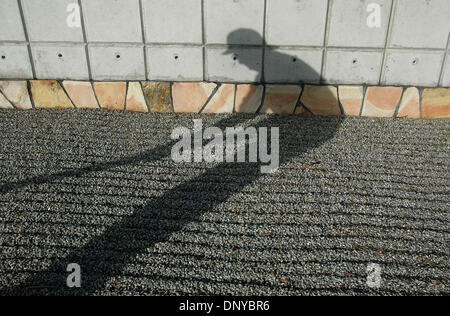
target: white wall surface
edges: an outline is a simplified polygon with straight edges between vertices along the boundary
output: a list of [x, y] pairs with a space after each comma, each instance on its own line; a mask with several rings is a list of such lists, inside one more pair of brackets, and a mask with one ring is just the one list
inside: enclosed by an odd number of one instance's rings
[[439, 86], [449, 86], [450, 77], [449, 64], [450, 0], [0, 0], [0, 79], [146, 80], [297, 83], [310, 83]]

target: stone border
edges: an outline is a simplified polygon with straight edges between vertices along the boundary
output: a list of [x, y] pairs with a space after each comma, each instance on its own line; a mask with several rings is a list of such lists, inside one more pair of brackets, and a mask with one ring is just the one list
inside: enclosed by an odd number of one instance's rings
[[137, 112], [166, 113], [170, 112], [181, 113], [266, 113], [279, 114], [353, 116], [437, 119], [438, 118], [450, 118], [450, 88], [384, 87], [385, 86], [281, 85], [227, 84], [204, 82], [152, 82], [148, 81], [108, 82], [37, 80], [28, 81], [0, 81], [0, 109], [68, 109], [73, 108], [102, 109]]

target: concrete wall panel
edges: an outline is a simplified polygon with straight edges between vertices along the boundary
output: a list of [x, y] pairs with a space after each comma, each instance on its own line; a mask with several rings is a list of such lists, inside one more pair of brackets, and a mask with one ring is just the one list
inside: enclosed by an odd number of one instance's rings
[[382, 52], [370, 51], [348, 50], [329, 50], [327, 54], [327, 59], [325, 79], [327, 83], [356, 84], [378, 84], [383, 54]]
[[[206, 42], [211, 44], [241, 44], [262, 45], [262, 40], [264, 17], [264, 0], [208, 0], [203, 2], [205, 6], [206, 34]], [[227, 39], [230, 33], [240, 29], [249, 29], [254, 31], [261, 36], [251, 36], [251, 32], [240, 32], [237, 36], [233, 36], [231, 40]]]
[[398, 0], [394, 19], [391, 43], [391, 47], [430, 48], [446, 48], [448, 38], [450, 30], [450, 0]]
[[143, 0], [143, 10], [144, 24], [147, 43], [202, 43], [202, 19], [201, 0]]
[[397, 51], [392, 51], [387, 54], [383, 84], [392, 85], [413, 85], [434, 87], [438, 85], [441, 67], [443, 61], [444, 53], [429, 52]]
[[[328, 41], [328, 46], [353, 47], [373, 47], [384, 48], [386, 40], [392, 3], [392, 0], [365, 0], [361, 1], [333, 0], [331, 10], [330, 31]], [[373, 24], [371, 21], [368, 21], [378, 8], [374, 7], [374, 4], [378, 5], [380, 10], [380, 25]]]
[[242, 48], [236, 47], [234, 48], [208, 48], [206, 55], [206, 80], [212, 81], [235, 82], [257, 82], [261, 81], [262, 67], [262, 48]]
[[26, 44], [0, 44], [0, 78], [9, 79], [32, 79], [33, 75], [29, 55], [28, 48]]
[[265, 78], [266, 82], [277, 83], [297, 83], [301, 82], [316, 83], [320, 83], [322, 59], [322, 49], [304, 49], [300, 50], [284, 49], [267, 49], [265, 59]]
[[203, 51], [202, 47], [190, 47], [180, 46], [176, 47], [172, 46], [160, 46], [158, 47], [151, 47], [147, 48], [147, 53], [148, 79], [151, 80], [176, 81], [203, 81]]
[[0, 3], [0, 41], [25, 41], [24, 29], [23, 28], [21, 16], [17, 0], [2, 0]]
[[113, 46], [109, 45], [105, 46], [99, 45], [89, 45], [89, 54], [91, 66], [92, 76], [94, 80], [145, 80], [144, 48], [142, 46], [122, 45], [117, 45]]
[[82, 27], [70, 27], [67, 21], [69, 14], [67, 10], [69, 4], [73, 4], [74, 0], [22, 0], [25, 20], [30, 40], [31, 41], [57, 41], [84, 42], [83, 36]]
[[41, 44], [39, 45], [32, 45], [32, 52], [36, 73], [37, 79], [64, 79], [85, 80], [89, 80], [89, 75], [85, 47], [84, 43], [75, 46], [62, 44], [58, 45]]
[[88, 41], [93, 42], [143, 42], [142, 33], [139, 0], [82, 0], [82, 3], [86, 19], [86, 29]]
[[267, 43], [270, 45], [292, 45], [315, 46], [319, 46], [323, 45], [327, 12], [327, 0], [286, 0], [282, 1], [278, 0], [268, 0], [267, 7]]

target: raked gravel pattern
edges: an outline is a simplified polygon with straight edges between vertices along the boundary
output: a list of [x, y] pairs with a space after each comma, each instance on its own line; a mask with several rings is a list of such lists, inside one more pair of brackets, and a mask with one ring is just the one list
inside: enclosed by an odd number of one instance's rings
[[[449, 273], [450, 218], [449, 120], [424, 121], [420, 120], [246, 115], [195, 115], [118, 113], [98, 110], [26, 111], [0, 110], [0, 295], [321, 295], [446, 295], [450, 294]], [[245, 163], [173, 163], [170, 156], [173, 143], [169, 136], [176, 126], [192, 127], [194, 118], [202, 118], [205, 126], [229, 127], [238, 125], [280, 127], [280, 170], [274, 174], [260, 174], [260, 165]], [[73, 289], [66, 286], [67, 267], [71, 262], [81, 265], [82, 287]], [[368, 287], [366, 267], [372, 263], [380, 264], [382, 284], [378, 289]]]

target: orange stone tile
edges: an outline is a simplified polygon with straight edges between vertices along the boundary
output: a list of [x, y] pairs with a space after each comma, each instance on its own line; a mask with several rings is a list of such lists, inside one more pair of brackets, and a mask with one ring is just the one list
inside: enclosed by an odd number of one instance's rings
[[21, 109], [32, 109], [32, 105], [28, 90], [28, 86], [27, 81], [0, 81], [0, 90], [8, 100], [12, 102], [16, 108]]
[[242, 84], [237, 86], [236, 95], [235, 105], [235, 109], [236, 113], [256, 113], [260, 106], [261, 106], [264, 87], [261, 85]]
[[122, 111], [124, 110], [126, 90], [127, 85], [126, 82], [95, 82], [94, 87], [98, 100], [100, 104], [101, 108], [112, 110], [117, 110]]
[[264, 103], [260, 113], [279, 114], [293, 114], [300, 94], [302, 90], [301, 86], [287, 85], [267, 85], [265, 94]]
[[404, 88], [398, 87], [380, 87], [369, 87], [367, 90], [364, 102], [362, 116], [371, 117], [393, 117], [398, 104], [399, 104], [402, 94]]
[[319, 115], [329, 115], [340, 116], [341, 112], [338, 101], [337, 88], [333, 86], [309, 86], [307, 85], [302, 95], [301, 100], [304, 105], [314, 114]]
[[410, 87], [404, 92], [397, 116], [397, 117], [402, 118], [413, 118], [417, 119], [420, 118], [420, 101], [419, 90], [414, 87]]
[[31, 88], [31, 92], [36, 109], [63, 109], [74, 108], [73, 104], [61, 86], [58, 81], [52, 80], [30, 80]]
[[144, 94], [147, 99], [148, 104], [151, 112], [156, 113], [163, 113], [172, 112], [172, 103], [171, 98], [170, 83], [158, 82], [149, 82], [143, 81], [142, 84]]
[[174, 111], [178, 113], [199, 113], [199, 112], [208, 100], [217, 85], [213, 83], [204, 83], [201, 82], [197, 83], [174, 83], [172, 87], [172, 92]]
[[234, 102], [235, 90], [235, 84], [222, 84], [216, 93], [207, 104], [202, 113], [233, 113]]
[[126, 104], [126, 110], [132, 112], [144, 112], [142, 113], [148, 112], [147, 106], [141, 86], [142, 85], [138, 82], [129, 82], [128, 87], [127, 97]]
[[424, 89], [422, 97], [422, 116], [424, 119], [445, 118], [450, 118], [450, 88], [437, 88], [433, 89]]
[[364, 88], [361, 86], [339, 86], [338, 88], [339, 98], [345, 114], [347, 116], [359, 116], [360, 114], [364, 96]]
[[99, 108], [92, 86], [91, 82], [67, 81], [63, 81], [63, 85], [69, 96], [74, 103], [77, 108], [82, 108], [95, 109]]

